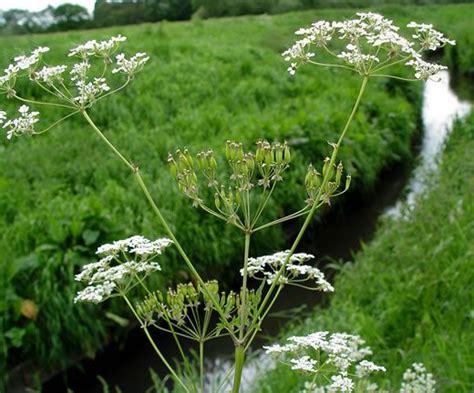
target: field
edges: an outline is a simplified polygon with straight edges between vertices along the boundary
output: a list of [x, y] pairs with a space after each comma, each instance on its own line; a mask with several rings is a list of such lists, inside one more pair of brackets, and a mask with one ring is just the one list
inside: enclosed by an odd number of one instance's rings
[[[222, 276], [234, 262], [243, 242], [232, 229], [194, 210], [173, 185], [165, 164], [167, 153], [185, 145], [196, 151], [209, 147], [221, 152], [227, 138], [250, 145], [262, 138], [291, 141], [295, 158], [288, 187], [280, 191], [269, 214], [280, 215], [300, 206], [306, 198], [302, 184], [307, 163], [320, 161], [328, 152], [327, 142], [335, 139], [359, 87], [355, 78], [335, 72], [308, 69], [295, 79], [287, 75], [280, 53], [293, 42], [293, 30], [318, 18], [340, 18], [353, 15], [355, 10], [320, 10], [273, 16], [260, 16], [177, 23], [164, 23], [70, 33], [0, 38], [3, 49], [2, 66], [21, 51], [40, 45], [51, 46], [50, 63], [62, 63], [69, 47], [88, 39], [102, 38], [119, 33], [128, 36], [127, 51], [147, 51], [152, 57], [151, 62], [126, 93], [104, 102], [95, 108], [93, 115], [106, 134], [140, 166], [153, 187], [153, 192], [189, 253], [204, 275]], [[0, 156], [0, 221], [1, 241], [0, 326], [5, 333], [0, 338], [0, 370], [28, 361], [47, 367], [67, 364], [67, 355], [92, 354], [113, 336], [125, 332], [112, 319], [104, 317], [104, 311], [124, 316], [125, 310], [113, 302], [101, 307], [71, 305], [77, 288], [72, 278], [83, 263], [90, 260], [96, 247], [104, 242], [138, 233], [157, 238], [161, 234], [135, 184], [81, 120], [77, 118], [44, 136], [4, 143]], [[381, 170], [410, 157], [412, 139], [417, 129], [421, 85], [382, 81], [372, 83], [341, 154], [341, 158], [354, 179], [353, 193], [364, 193], [371, 189]], [[469, 22], [463, 16], [472, 12], [472, 5], [429, 7], [385, 7], [380, 10], [401, 24], [411, 20], [428, 21], [458, 40], [457, 48], [443, 53], [445, 62], [459, 72], [467, 72], [474, 62], [474, 45]], [[280, 228], [259, 235], [252, 249], [252, 254], [259, 255], [284, 247], [285, 237]], [[176, 254], [164, 261], [165, 273], [155, 285], [166, 285], [178, 277], [187, 279], [187, 273]], [[19, 313], [22, 299], [31, 299], [39, 309], [37, 320], [27, 319]], [[58, 117], [58, 113], [44, 113], [45, 124]]]
[[[465, 175], [474, 169], [474, 159], [471, 152], [474, 147], [474, 118], [471, 114], [464, 124], [457, 124], [443, 154], [440, 174], [432, 178], [429, 192], [419, 199], [414, 213], [406, 220], [388, 220], [382, 223], [374, 240], [356, 256], [353, 263], [343, 266], [335, 282], [336, 291], [327, 308], [314, 310], [313, 316], [306, 320], [297, 322], [285, 332], [289, 335], [297, 335], [319, 330], [355, 332], [365, 338], [373, 350], [375, 363], [384, 364], [389, 372], [381, 376], [379, 385], [391, 391], [396, 391], [403, 373], [412, 363], [422, 361], [435, 376], [440, 392], [471, 392], [474, 387], [474, 358], [472, 352], [474, 337], [472, 306], [474, 302], [474, 248], [471, 240], [474, 235], [474, 202], [471, 196], [474, 186], [474, 178]], [[280, 367], [275, 371], [270, 373], [257, 385], [264, 387], [257, 392], [283, 392], [296, 391], [302, 380], [286, 367]]]

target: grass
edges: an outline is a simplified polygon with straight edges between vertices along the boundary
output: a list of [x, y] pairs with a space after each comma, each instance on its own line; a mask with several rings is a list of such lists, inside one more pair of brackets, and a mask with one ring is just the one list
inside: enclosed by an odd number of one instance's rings
[[[423, 362], [434, 375], [440, 392], [472, 392], [474, 388], [474, 358], [473, 354], [474, 332], [473, 306], [474, 302], [474, 246], [472, 242], [474, 235], [474, 201], [472, 197], [474, 178], [468, 174], [474, 170], [474, 114], [464, 124], [457, 124], [443, 154], [440, 174], [431, 178], [429, 191], [417, 201], [417, 207], [407, 220], [388, 219], [380, 225], [374, 240], [355, 256], [354, 262], [343, 266], [335, 281], [336, 290], [327, 308], [314, 310], [311, 317], [288, 328], [285, 334], [292, 335], [320, 330], [343, 331], [360, 334], [374, 350], [374, 362], [386, 366], [388, 373], [378, 378], [379, 385], [396, 392], [405, 370], [414, 362]], [[257, 386], [256, 392], [296, 392], [302, 383], [302, 378], [280, 365], [277, 370], [269, 373]]]
[[[180, 23], [164, 23], [82, 32], [1, 38], [4, 65], [15, 55], [36, 45], [46, 45], [52, 48], [49, 61], [61, 63], [68, 48], [84, 40], [122, 33], [129, 37], [127, 51], [148, 51], [152, 56], [152, 62], [124, 94], [102, 103], [94, 111], [93, 116], [111, 139], [139, 164], [151, 184], [153, 192], [192, 258], [205, 275], [222, 276], [233, 263], [242, 242], [233, 230], [192, 209], [172, 185], [164, 163], [167, 152], [186, 145], [195, 151], [209, 146], [219, 151], [227, 139], [236, 139], [250, 145], [260, 138], [298, 140], [306, 142], [295, 147], [295, 161], [290, 182], [267, 214], [274, 216], [294, 208], [305, 199], [301, 185], [306, 164], [320, 161], [327, 153], [327, 142], [336, 138], [358, 89], [358, 80], [352, 76], [309, 68], [295, 79], [288, 77], [280, 54], [293, 40], [292, 31], [318, 18], [340, 18], [353, 15], [355, 10], [320, 10], [275, 16], [260, 16]], [[100, 307], [71, 305], [77, 287], [72, 277], [84, 262], [92, 258], [93, 250], [102, 243], [136, 233], [152, 237], [162, 235], [133, 181], [78, 117], [45, 136], [4, 143], [0, 156], [2, 171], [0, 178], [0, 278], [0, 326], [5, 333], [0, 338], [0, 369], [26, 360], [45, 365], [64, 363], [68, 353], [91, 354], [110, 338], [110, 331], [121, 331], [113, 321], [104, 317], [104, 310], [123, 315], [124, 310], [113, 302]], [[345, 166], [353, 174], [356, 192], [369, 190], [382, 169], [392, 163], [409, 157], [411, 140], [416, 128], [420, 86], [380, 81], [372, 83], [341, 153]], [[471, 62], [469, 24], [461, 17], [472, 11], [472, 5], [437, 7], [386, 7], [381, 10], [401, 24], [413, 19], [435, 23], [460, 41], [461, 51], [444, 53], [445, 58], [465, 71]], [[284, 243], [283, 231], [276, 229], [264, 233], [256, 239], [252, 253], [260, 254], [280, 248]], [[187, 279], [187, 272], [175, 254], [170, 253], [164, 264], [165, 271], [155, 284], [164, 285], [174, 278]], [[30, 298], [38, 308], [37, 320], [26, 319], [20, 312], [21, 301]], [[45, 125], [58, 117], [58, 113], [44, 113]]]

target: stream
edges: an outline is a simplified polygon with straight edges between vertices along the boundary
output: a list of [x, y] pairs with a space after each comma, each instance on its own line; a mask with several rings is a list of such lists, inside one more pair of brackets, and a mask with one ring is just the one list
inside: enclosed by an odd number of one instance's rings
[[[438, 82], [429, 81], [425, 84], [422, 109], [423, 131], [421, 147], [414, 147], [419, 154], [415, 162], [403, 162], [383, 172], [372, 195], [354, 196], [323, 217], [316, 227], [306, 233], [301, 250], [315, 255], [321, 265], [334, 260], [351, 260], [353, 254], [359, 250], [362, 243], [368, 242], [373, 237], [380, 216], [387, 215], [397, 219], [414, 206], [417, 196], [424, 191], [426, 174], [436, 171], [438, 154], [441, 150], [456, 117], [464, 117], [470, 110], [470, 104], [460, 100], [450, 87], [450, 79], [448, 72], [441, 72]], [[95, 359], [82, 361], [78, 366], [73, 367], [43, 384], [43, 393], [67, 393], [66, 385], [76, 393], [103, 393], [103, 388], [96, 375], [103, 377], [111, 387], [119, 386], [122, 393], [144, 392], [151, 384], [149, 369], [154, 369], [160, 376], [167, 373], [140, 329], [133, 329], [123, 345], [113, 344], [98, 354]], [[253, 343], [253, 356], [244, 369], [242, 392], [247, 388], [261, 371], [272, 365], [257, 350], [271, 338], [278, 335], [285, 323], [295, 315], [301, 316], [308, 312], [316, 305], [327, 300], [321, 294], [289, 286], [273, 307], [273, 312], [262, 327], [262, 334]], [[206, 351], [207, 363], [207, 391], [212, 391], [211, 384], [220, 379], [231, 364], [233, 348], [226, 339], [211, 341]], [[155, 338], [161, 350], [168, 359], [177, 356], [175, 345], [168, 335], [158, 333]]]

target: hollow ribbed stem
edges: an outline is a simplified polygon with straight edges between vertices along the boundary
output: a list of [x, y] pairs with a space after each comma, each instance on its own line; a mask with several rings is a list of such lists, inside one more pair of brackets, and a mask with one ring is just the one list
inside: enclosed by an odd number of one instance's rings
[[[315, 199], [315, 201], [298, 234], [290, 249], [288, 256], [275, 277], [265, 297], [260, 306], [257, 314], [261, 316], [267, 304], [270, 300], [282, 274], [285, 270], [286, 266], [297, 247], [309, 225], [318, 207], [319, 207], [318, 202], [329, 180], [329, 175], [332, 171], [328, 171], [324, 177], [321, 186]], [[333, 166], [336, 160], [339, 148], [356, 113], [370, 76], [366, 75], [364, 77], [356, 100], [339, 138], [335, 146], [329, 162], [329, 169]]]
[[[179, 253], [192, 273], [198, 281], [202, 284], [202, 288], [205, 293], [211, 300], [214, 306], [220, 315], [225, 326], [229, 327], [228, 323], [221, 306], [211, 293], [207, 289], [203, 280], [195, 268], [163, 216], [150, 193], [139, 171], [138, 167], [131, 163], [108, 139], [95, 124], [86, 111], [81, 112], [84, 117], [98, 135], [106, 144], [133, 173], [145, 196], [159, 220], [165, 231], [174, 243]], [[233, 336], [233, 332], [229, 329], [230, 336]]]
[[243, 368], [245, 360], [245, 348], [241, 345], [237, 345], [235, 349], [235, 361], [234, 378], [232, 390], [232, 393], [239, 393]]

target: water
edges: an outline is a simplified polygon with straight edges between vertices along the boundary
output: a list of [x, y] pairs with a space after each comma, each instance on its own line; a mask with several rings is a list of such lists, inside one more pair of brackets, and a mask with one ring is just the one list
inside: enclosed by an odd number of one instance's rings
[[396, 217], [402, 216], [403, 210], [409, 210], [413, 208], [417, 197], [424, 192], [427, 184], [428, 177], [436, 173], [438, 162], [438, 157], [451, 130], [454, 122], [457, 118], [461, 119], [469, 113], [470, 109], [470, 103], [459, 99], [450, 87], [450, 77], [448, 71], [442, 71], [432, 80], [428, 80], [425, 85], [423, 100], [422, 116], [424, 133], [423, 134], [422, 146], [419, 159], [420, 163], [415, 169], [407, 187], [409, 192], [405, 199], [401, 199], [393, 206], [387, 209], [387, 214]]
[[[437, 157], [451, 129], [455, 118], [465, 116], [471, 108], [467, 102], [460, 101], [449, 87], [449, 74], [444, 72], [439, 75], [440, 82], [427, 81], [424, 91], [422, 114], [423, 124], [423, 136], [418, 165], [414, 170], [411, 162], [404, 162], [383, 172], [374, 192], [370, 196], [366, 195], [352, 198], [323, 217], [322, 221], [307, 232], [303, 240], [301, 250], [315, 255], [318, 261], [323, 264], [333, 260], [349, 260], [360, 247], [361, 243], [370, 241], [374, 233], [379, 216], [385, 213], [398, 217], [405, 210], [404, 206], [413, 206], [416, 196], [424, 191], [426, 174], [435, 172], [437, 165]], [[118, 385], [124, 393], [144, 392], [150, 385], [149, 367], [161, 374], [166, 372], [140, 330], [132, 331], [123, 347], [113, 344], [94, 359], [81, 362], [80, 369], [76, 367], [44, 384], [44, 392], [58, 393], [65, 392], [64, 379], [75, 393], [102, 393], [102, 388], [95, 375], [102, 375], [112, 386]], [[268, 338], [275, 337], [288, 320], [296, 313], [300, 316], [325, 300], [320, 294], [289, 286], [276, 303], [271, 318], [267, 319], [262, 327], [262, 333], [253, 345], [254, 353], [244, 370], [243, 381], [243, 391], [263, 372], [272, 365], [268, 358], [259, 354], [258, 349], [268, 342]], [[232, 363], [232, 345], [226, 339], [213, 341], [207, 350], [207, 391], [211, 391], [211, 384], [222, 378]], [[156, 339], [160, 347], [167, 357], [175, 357], [177, 353], [169, 336], [165, 334], [156, 334]], [[294, 237], [296, 228], [289, 226], [287, 228], [289, 242]], [[405, 189], [410, 190], [405, 198], [399, 199]], [[184, 343], [187, 349], [193, 348], [191, 343]]]

